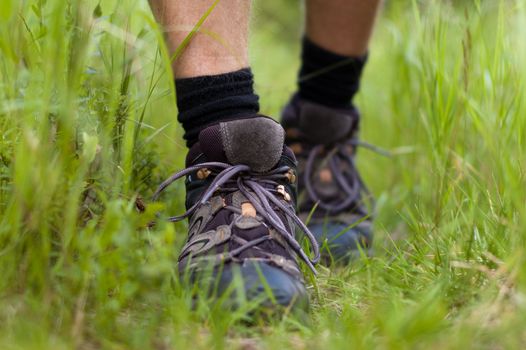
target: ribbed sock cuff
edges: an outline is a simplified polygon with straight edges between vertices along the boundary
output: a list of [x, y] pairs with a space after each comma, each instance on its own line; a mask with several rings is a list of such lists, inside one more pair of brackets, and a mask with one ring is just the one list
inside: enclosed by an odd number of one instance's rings
[[305, 37], [302, 46], [302, 63], [299, 74], [298, 84], [300, 97], [318, 103], [331, 107], [340, 108], [349, 108], [352, 104], [352, 99], [359, 89], [361, 74], [367, 60], [367, 55], [357, 57], [343, 56], [332, 52], [320, 47]]
[[177, 104], [179, 113], [178, 118], [185, 131], [184, 138], [189, 148], [197, 142], [200, 131], [208, 126], [224, 120], [231, 120], [237, 117], [246, 117], [252, 115], [256, 115], [259, 110], [259, 97], [254, 93], [253, 84], [253, 75], [249, 67], [236, 71], [223, 74], [179, 79], [175, 80], [177, 99]]

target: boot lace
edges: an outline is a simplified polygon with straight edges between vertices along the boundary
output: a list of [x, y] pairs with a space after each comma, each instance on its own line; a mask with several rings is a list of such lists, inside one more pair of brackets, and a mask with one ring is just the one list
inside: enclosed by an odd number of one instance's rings
[[[388, 152], [370, 144], [355, 139], [351, 139], [336, 144], [327, 154], [322, 160], [322, 164], [327, 164], [338, 187], [344, 195], [329, 199], [323, 198], [323, 195], [316, 192], [313, 182], [313, 174], [315, 170], [316, 160], [321, 157], [324, 150], [325, 145], [316, 145], [309, 151], [303, 178], [307, 195], [311, 201], [330, 215], [353, 209], [357, 214], [368, 215], [367, 210], [361, 204], [363, 197], [367, 197], [370, 201], [373, 201], [371, 194], [360, 175], [355, 165], [353, 149], [358, 146], [366, 148], [383, 155], [390, 156]], [[342, 173], [342, 169], [348, 170]]]
[[[199, 207], [207, 202], [217, 191], [225, 193], [240, 191], [254, 207], [259, 215], [275, 230], [316, 275], [314, 266], [320, 259], [319, 246], [314, 236], [297, 215], [293, 204], [284, 204], [276, 197], [281, 193], [277, 189], [279, 185], [278, 181], [287, 179], [286, 174], [290, 167], [286, 166], [278, 167], [265, 173], [253, 173], [248, 165], [232, 165], [220, 162], [206, 162], [191, 166], [172, 175], [160, 185], [153, 196], [153, 201], [157, 199], [166, 188], [178, 179], [204, 168], [211, 170], [215, 177], [196, 203], [181, 215], [169, 217], [168, 221], [175, 222], [180, 221], [192, 215]], [[295, 224], [308, 240], [313, 256], [309, 257], [302, 248], [294, 236], [294, 227], [287, 227], [277, 214], [278, 209]], [[265, 241], [271, 239], [270, 234], [244, 243], [242, 246], [228, 253], [227, 260], [232, 258], [240, 253]]]

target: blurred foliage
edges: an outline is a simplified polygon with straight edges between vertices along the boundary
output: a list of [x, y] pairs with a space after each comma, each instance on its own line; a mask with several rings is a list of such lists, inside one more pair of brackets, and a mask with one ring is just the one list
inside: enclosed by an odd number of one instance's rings
[[[320, 267], [320, 276], [311, 287], [313, 304], [310, 324], [290, 317], [249, 327], [245, 310], [226, 313], [203, 296], [193, 301], [191, 291], [183, 288], [174, 268], [178, 250], [185, 237], [185, 224], [169, 225], [161, 217], [183, 210], [183, 184], [177, 184], [163, 199], [163, 204], [149, 202], [150, 195], [162, 178], [183, 165], [185, 149], [178, 130], [169, 58], [145, 1], [2, 0], [0, 4], [0, 274], [0, 348], [227, 348], [350, 348], [520, 348], [525, 340], [525, 202], [526, 76], [525, 1], [388, 1], [377, 31], [358, 103], [363, 113], [362, 137], [391, 150], [394, 156], [386, 159], [362, 150], [358, 163], [378, 199], [376, 227], [376, 256], [333, 271]], [[275, 116], [294, 90], [302, 17], [299, 2], [257, 1], [254, 7], [254, 27], [251, 53], [263, 111]], [[141, 214], [135, 204], [140, 196], [147, 209]], [[156, 218], [157, 226], [146, 228]]]

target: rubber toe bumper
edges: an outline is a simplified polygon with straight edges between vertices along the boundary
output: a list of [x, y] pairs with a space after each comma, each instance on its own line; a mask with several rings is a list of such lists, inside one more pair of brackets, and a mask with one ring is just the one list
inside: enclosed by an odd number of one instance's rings
[[294, 309], [300, 309], [304, 310], [308, 309], [308, 296], [304, 283], [283, 270], [279, 268], [266, 263], [257, 261], [246, 260], [241, 264], [231, 264], [225, 265], [222, 271], [218, 271], [219, 275], [219, 280], [217, 284], [217, 291], [219, 295], [229, 294], [229, 299], [236, 304], [245, 301], [251, 302], [253, 301], [264, 307], [272, 307], [276, 306]]
[[358, 226], [349, 228], [349, 226], [342, 223], [312, 223], [308, 227], [316, 238], [320, 246], [322, 257], [325, 263], [335, 262], [344, 264], [350, 262], [353, 258], [358, 257], [363, 253], [370, 254], [370, 247], [372, 240], [372, 233], [368, 227], [362, 227]]

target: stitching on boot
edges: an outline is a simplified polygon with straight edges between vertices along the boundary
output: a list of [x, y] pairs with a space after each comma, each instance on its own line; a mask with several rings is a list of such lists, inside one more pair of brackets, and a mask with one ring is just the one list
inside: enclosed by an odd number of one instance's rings
[[223, 141], [226, 155], [229, 162], [232, 157], [233, 151], [232, 147], [230, 134], [228, 128], [225, 123], [220, 123], [220, 131], [223, 137]]

